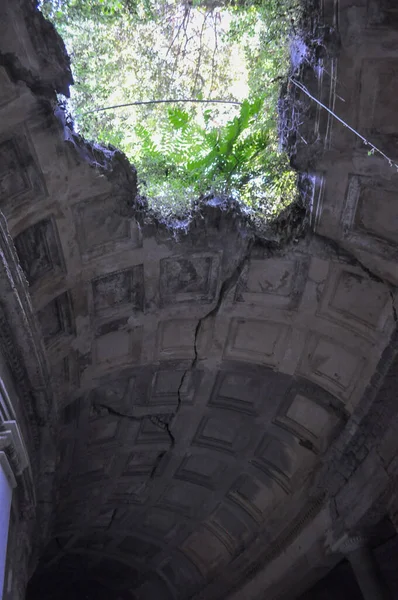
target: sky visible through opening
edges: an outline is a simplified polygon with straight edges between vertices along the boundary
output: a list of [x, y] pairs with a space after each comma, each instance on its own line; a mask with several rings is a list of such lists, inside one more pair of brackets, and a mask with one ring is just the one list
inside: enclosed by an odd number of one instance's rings
[[[213, 90], [206, 86], [209, 91], [205, 98], [214, 99], [233, 99], [241, 102], [249, 96], [248, 73], [247, 59], [242, 44], [228, 44], [228, 66], [231, 76], [224, 89], [219, 90], [223, 95], [216, 98]], [[195, 47], [191, 54], [198, 52], [196, 45], [198, 41], [204, 18], [203, 11], [192, 7], [190, 14], [190, 20], [187, 27], [186, 34], [190, 41], [190, 45]], [[175, 58], [170, 51], [170, 40], [164, 35], [154, 35], [151, 42], [153, 53], [154, 51], [172, 71]], [[222, 126], [235, 117], [238, 109], [236, 105], [227, 104], [212, 108], [214, 115], [210, 123], [215, 126]], [[219, 39], [225, 37], [231, 25], [231, 14], [226, 10], [218, 10], [215, 16], [217, 20], [217, 35]], [[213, 52], [222, 51], [215, 47], [221, 44], [220, 40], [215, 38], [213, 26], [209, 24], [204, 30], [202, 43]], [[79, 87], [72, 86], [70, 91], [71, 95], [67, 105], [72, 115], [76, 114], [76, 130], [79, 131], [79, 116], [74, 107], [79, 105], [80, 93]], [[117, 108], [116, 118], [119, 113], [121, 119], [128, 118], [135, 122], [139, 118], [143, 109], [139, 106]], [[136, 90], [142, 83], [142, 73], [128, 70], [126, 74], [126, 84]], [[109, 106], [126, 103], [126, 96], [118, 89], [112, 91], [108, 97]], [[206, 105], [195, 110], [195, 120], [200, 126], [205, 126], [204, 113]], [[73, 39], [71, 35], [71, 39], [66, 38], [65, 42], [68, 53], [73, 56], [74, 50]], [[256, 31], [250, 40], [251, 45], [259, 45], [259, 27], [257, 26]], [[188, 55], [182, 58], [189, 64], [193, 59]], [[179, 20], [183, 18], [181, 9]], [[74, 65], [72, 60], [72, 72], [74, 72]], [[149, 84], [147, 92], [151, 91]], [[93, 31], [95, 24], [91, 24]], [[78, 80], [79, 76], [74, 76]], [[148, 96], [148, 100], [153, 99]]]

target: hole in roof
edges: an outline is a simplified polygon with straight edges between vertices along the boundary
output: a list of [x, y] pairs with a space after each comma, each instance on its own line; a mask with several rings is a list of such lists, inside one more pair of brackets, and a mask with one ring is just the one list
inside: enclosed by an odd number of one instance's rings
[[75, 129], [87, 139], [120, 148], [137, 168], [140, 193], [154, 210], [164, 216], [183, 216], [202, 197], [225, 198], [238, 202], [247, 214], [269, 221], [297, 199], [297, 175], [290, 167], [287, 154], [280, 148], [278, 133], [278, 103], [282, 83], [286, 82], [290, 67], [290, 40], [300, 16], [298, 0], [145, 0], [40, 0], [39, 6], [46, 17], [52, 21], [63, 38], [71, 58], [75, 82], [65, 106], [73, 119]]

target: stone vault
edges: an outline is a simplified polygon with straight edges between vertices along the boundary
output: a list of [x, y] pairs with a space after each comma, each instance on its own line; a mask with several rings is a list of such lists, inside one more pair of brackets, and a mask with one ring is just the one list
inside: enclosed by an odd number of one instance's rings
[[[257, 598], [292, 598], [337, 562], [329, 550], [342, 534], [376, 523], [395, 503], [397, 409], [386, 383], [396, 364], [396, 303], [398, 231], [397, 172], [383, 157], [368, 152], [354, 135], [296, 89], [292, 101], [305, 115], [293, 160], [311, 185], [307, 196], [308, 232], [284, 242], [257, 236], [237, 209], [212, 200], [203, 204], [186, 227], [172, 231], [155, 220], [137, 197], [136, 173], [120, 153], [86, 144], [69, 130], [55, 93], [65, 93], [72, 79], [61, 41], [29, 0], [3, 0], [0, 9], [0, 192], [3, 268], [10, 290], [4, 302], [4, 330], [25, 331], [34, 350], [21, 351], [26, 380], [33, 390], [20, 412], [29, 444], [36, 498], [19, 518], [31, 522], [23, 560], [32, 567], [20, 570], [19, 597], [37, 565], [27, 598], [115, 598], [119, 600]], [[398, 39], [392, 2], [323, 0], [320, 25], [334, 35], [321, 61], [321, 76], [304, 62], [300, 75], [308, 90], [398, 161], [396, 96], [398, 65]], [[287, 216], [278, 226], [282, 234], [290, 224]]]

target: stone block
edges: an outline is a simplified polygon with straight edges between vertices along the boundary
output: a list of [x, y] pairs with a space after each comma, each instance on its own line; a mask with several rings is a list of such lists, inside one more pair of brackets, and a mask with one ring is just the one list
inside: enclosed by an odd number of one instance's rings
[[366, 362], [365, 358], [361, 356], [357, 349], [346, 347], [339, 343], [334, 339], [314, 333], [308, 337], [299, 369], [299, 373], [325, 388], [342, 399], [348, 400], [355, 385], [362, 372], [365, 367]]
[[190, 256], [166, 258], [161, 261], [160, 268], [160, 293], [163, 305], [184, 302], [213, 302], [218, 285], [218, 277], [220, 265], [220, 257], [217, 255], [207, 254], [203, 255], [199, 254], [195, 254]]
[[269, 365], [277, 365], [283, 356], [288, 338], [290, 334], [290, 328], [285, 324], [268, 321], [240, 318], [233, 318], [231, 322], [224, 350], [224, 357], [227, 359], [240, 360], [253, 363]]
[[213, 453], [211, 457], [200, 454], [189, 452], [183, 459], [180, 465], [175, 472], [174, 477], [181, 480], [191, 482], [209, 489], [216, 490], [223, 474], [226, 468], [226, 464], [218, 457]]
[[0, 204], [3, 211], [8, 215], [16, 211], [20, 205], [30, 202], [36, 202], [46, 196], [47, 192], [43, 176], [28, 131], [23, 127], [8, 133], [2, 133], [0, 139]]
[[138, 265], [131, 268], [111, 273], [97, 278], [92, 281], [93, 300], [95, 313], [100, 314], [107, 314], [121, 307], [126, 306], [136, 311], [142, 311], [144, 306], [144, 280], [143, 265]]
[[19, 234], [14, 240], [15, 247], [23, 270], [30, 285], [34, 285], [42, 278], [47, 275], [52, 276], [62, 274], [65, 270], [63, 255], [58, 236], [56, 225], [53, 219], [49, 218], [40, 221], [31, 226]]
[[276, 306], [280, 308], [296, 309], [300, 300], [304, 287], [308, 270], [308, 262], [303, 260], [269, 259], [265, 260], [252, 259], [243, 273], [236, 289], [235, 298], [236, 302], [243, 302], [261, 306]]
[[243, 452], [251, 441], [250, 429], [247, 422], [241, 417], [223, 414], [219, 414], [216, 416], [211, 415], [202, 418], [192, 442], [195, 445], [215, 449], [219, 451], [233, 454]]
[[230, 558], [228, 550], [221, 540], [205, 527], [202, 528], [190, 535], [181, 547], [181, 551], [191, 559], [203, 575], [208, 575], [223, 563], [228, 562]]
[[275, 491], [275, 483], [270, 478], [268, 485], [259, 480], [247, 475], [239, 477], [235, 482], [229, 491], [227, 497], [234, 502], [258, 523], [262, 522], [267, 511], [271, 510], [276, 498]]
[[[371, 336], [373, 332], [382, 331], [391, 312], [391, 300], [388, 287], [379, 282], [372, 279], [360, 269], [351, 266], [334, 264], [331, 269], [319, 307], [318, 314], [331, 320], [344, 325], [362, 333], [362, 335]], [[381, 207], [379, 205], [378, 214]]]
[[73, 211], [80, 252], [84, 261], [90, 260], [117, 250], [127, 250], [139, 248], [142, 244], [139, 228], [135, 220], [122, 215], [114, 197], [100, 196], [78, 204], [73, 207]]

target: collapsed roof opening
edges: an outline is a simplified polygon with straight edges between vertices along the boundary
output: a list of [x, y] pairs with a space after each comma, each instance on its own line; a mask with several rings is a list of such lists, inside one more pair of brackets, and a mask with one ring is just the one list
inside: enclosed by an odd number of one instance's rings
[[300, 0], [198, 0], [192, 1], [136, 0], [41, 0], [40, 7], [62, 35], [71, 58], [75, 82], [67, 106], [74, 120], [75, 128], [87, 138], [120, 148], [137, 168], [141, 194], [149, 199], [150, 206], [165, 216], [178, 216], [186, 213], [198, 199], [210, 193], [237, 200], [253, 216], [270, 219], [293, 202], [297, 195], [296, 172], [290, 167], [287, 154], [280, 149], [278, 137], [278, 100], [282, 83], [286, 78], [290, 68], [289, 39], [300, 17]]

